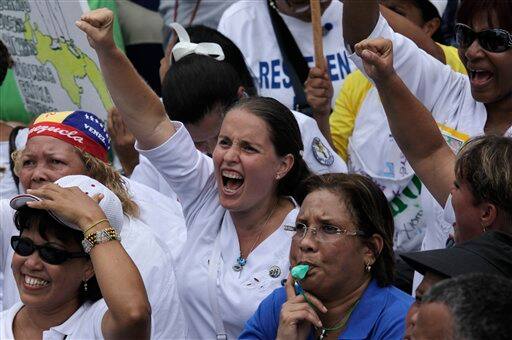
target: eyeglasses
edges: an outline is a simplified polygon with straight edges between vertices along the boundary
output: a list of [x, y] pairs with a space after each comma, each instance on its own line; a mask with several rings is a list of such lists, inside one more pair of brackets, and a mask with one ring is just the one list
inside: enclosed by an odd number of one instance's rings
[[477, 32], [473, 31], [469, 26], [458, 22], [455, 27], [456, 39], [459, 47], [466, 49], [472, 44], [475, 39], [477, 39], [481, 47], [489, 52], [498, 53], [504, 52], [512, 47], [512, 34], [506, 30], [495, 28], [497, 29], [490, 29]]
[[85, 252], [70, 252], [56, 248], [46, 243], [42, 245], [35, 245], [31, 239], [19, 236], [11, 236], [11, 246], [16, 253], [21, 256], [29, 256], [34, 253], [35, 250], [38, 250], [40, 256], [43, 261], [49, 264], [56, 265], [62, 264], [69, 259], [74, 258], [89, 257]]
[[355, 236], [365, 236], [364, 232], [360, 230], [350, 231], [345, 228], [339, 227], [332, 225], [327, 224], [323, 224], [317, 227], [311, 227], [301, 222], [297, 222], [294, 226], [285, 226], [285, 230], [294, 232], [295, 233], [293, 237], [297, 240], [302, 240], [306, 235], [308, 230], [310, 230], [319, 242], [333, 242], [339, 239], [340, 235]]

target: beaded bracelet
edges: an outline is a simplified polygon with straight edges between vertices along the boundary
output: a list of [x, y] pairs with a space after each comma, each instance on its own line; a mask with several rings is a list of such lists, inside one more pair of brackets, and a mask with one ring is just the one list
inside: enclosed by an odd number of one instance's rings
[[90, 252], [94, 246], [110, 241], [115, 240], [119, 240], [120, 242], [120, 237], [115, 229], [111, 227], [104, 229], [93, 233], [82, 240], [82, 245], [86, 253]]

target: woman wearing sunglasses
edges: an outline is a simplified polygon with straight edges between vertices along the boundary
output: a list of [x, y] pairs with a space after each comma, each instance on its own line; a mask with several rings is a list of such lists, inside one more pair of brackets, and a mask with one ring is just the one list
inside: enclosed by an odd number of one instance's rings
[[[414, 170], [440, 205], [451, 209], [451, 204], [446, 204], [451, 190], [454, 197], [456, 192], [468, 191], [462, 197], [467, 197], [471, 193], [465, 181], [453, 186], [455, 154], [470, 136], [485, 135], [512, 136], [512, 0], [466, 0], [461, 3], [456, 29], [459, 54], [468, 72], [468, 77], [454, 72], [418, 49], [412, 42], [393, 32], [378, 11], [378, 1], [345, 0], [344, 13], [345, 40], [352, 46], [364, 39], [369, 38], [357, 45], [357, 55], [351, 56], [360, 69], [364, 70], [375, 81], [387, 113], [392, 133]], [[427, 229], [422, 249], [443, 248], [453, 226], [439, 224]], [[468, 211], [460, 211], [456, 209], [458, 230], [477, 227], [482, 231], [490, 225], [483, 210], [471, 216]], [[446, 149], [446, 144], [431, 129], [437, 126], [424, 114], [424, 106], [430, 111], [438, 126], [451, 133], [443, 136], [452, 150]], [[364, 66], [360, 55], [368, 63]], [[417, 98], [423, 105], [418, 105]]]
[[393, 220], [386, 198], [377, 186], [368, 177], [352, 174], [329, 174], [312, 177], [305, 181], [301, 207], [295, 225], [286, 228], [294, 233], [290, 253], [290, 265], [308, 265], [309, 269], [304, 278], [295, 283], [289, 276], [284, 288], [277, 289], [262, 302], [256, 312], [248, 322], [239, 339], [310, 339], [314, 338], [365, 339], [398, 339], [402, 337], [405, 327], [405, 315], [413, 299], [409, 296], [391, 285], [394, 271], [393, 238]]
[[141, 276], [135, 265], [119, 241], [119, 235], [123, 222], [123, 211], [121, 203], [115, 194], [97, 181], [83, 175], [62, 177], [57, 182], [15, 197], [10, 204], [16, 211], [14, 221], [20, 233], [10, 239], [14, 252], [11, 268], [22, 300], [0, 314], [0, 339], [6, 339], [115, 339], [126, 338], [149, 339], [151, 328], [151, 309]]

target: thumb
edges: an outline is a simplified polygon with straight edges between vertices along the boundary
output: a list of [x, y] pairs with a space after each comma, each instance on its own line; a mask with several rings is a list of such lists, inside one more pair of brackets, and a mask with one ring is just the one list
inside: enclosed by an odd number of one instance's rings
[[98, 193], [94, 195], [93, 194], [92, 199], [97, 203], [99, 203], [104, 197], [105, 196], [101, 193]]

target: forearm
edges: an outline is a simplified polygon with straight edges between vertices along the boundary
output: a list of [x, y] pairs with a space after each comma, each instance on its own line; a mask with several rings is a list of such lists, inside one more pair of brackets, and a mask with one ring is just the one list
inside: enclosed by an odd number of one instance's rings
[[329, 115], [324, 114], [320, 114], [318, 115], [314, 113], [313, 112], [313, 117], [317, 123], [318, 127], [322, 134], [326, 139], [332, 148], [335, 149], [332, 138], [329, 120]]
[[434, 40], [408, 19], [400, 15], [381, 5], [380, 10], [382, 14], [388, 23], [393, 29], [394, 31], [403, 35], [415, 42], [417, 46], [443, 63], [445, 63], [446, 59], [443, 50], [436, 44]]
[[115, 104], [122, 114], [126, 124], [135, 137], [139, 142], [142, 148], [152, 148], [158, 146], [175, 133], [174, 128], [168, 118], [163, 105], [158, 97], [139, 75], [133, 66], [124, 54], [118, 49], [105, 51], [101, 50], [97, 50], [103, 76]]
[[441, 205], [445, 203], [454, 178], [453, 166], [455, 162], [455, 156], [444, 140], [436, 123], [431, 114], [425, 107], [409, 90], [397, 74], [376, 82], [382, 104], [385, 109], [391, 131], [397, 143], [416, 173]]
[[[137, 268], [119, 241], [109, 241], [93, 247], [90, 253], [91, 260], [94, 268], [95, 275], [104, 299], [109, 309], [104, 318], [102, 328], [106, 338], [149, 338], [151, 317], [151, 309], [143, 281]], [[105, 222], [99, 229], [106, 226]]]
[[377, 23], [379, 18], [379, 5], [377, 0], [344, 0], [343, 5], [343, 29], [344, 41], [352, 48], [357, 43], [365, 39], [370, 35]]

